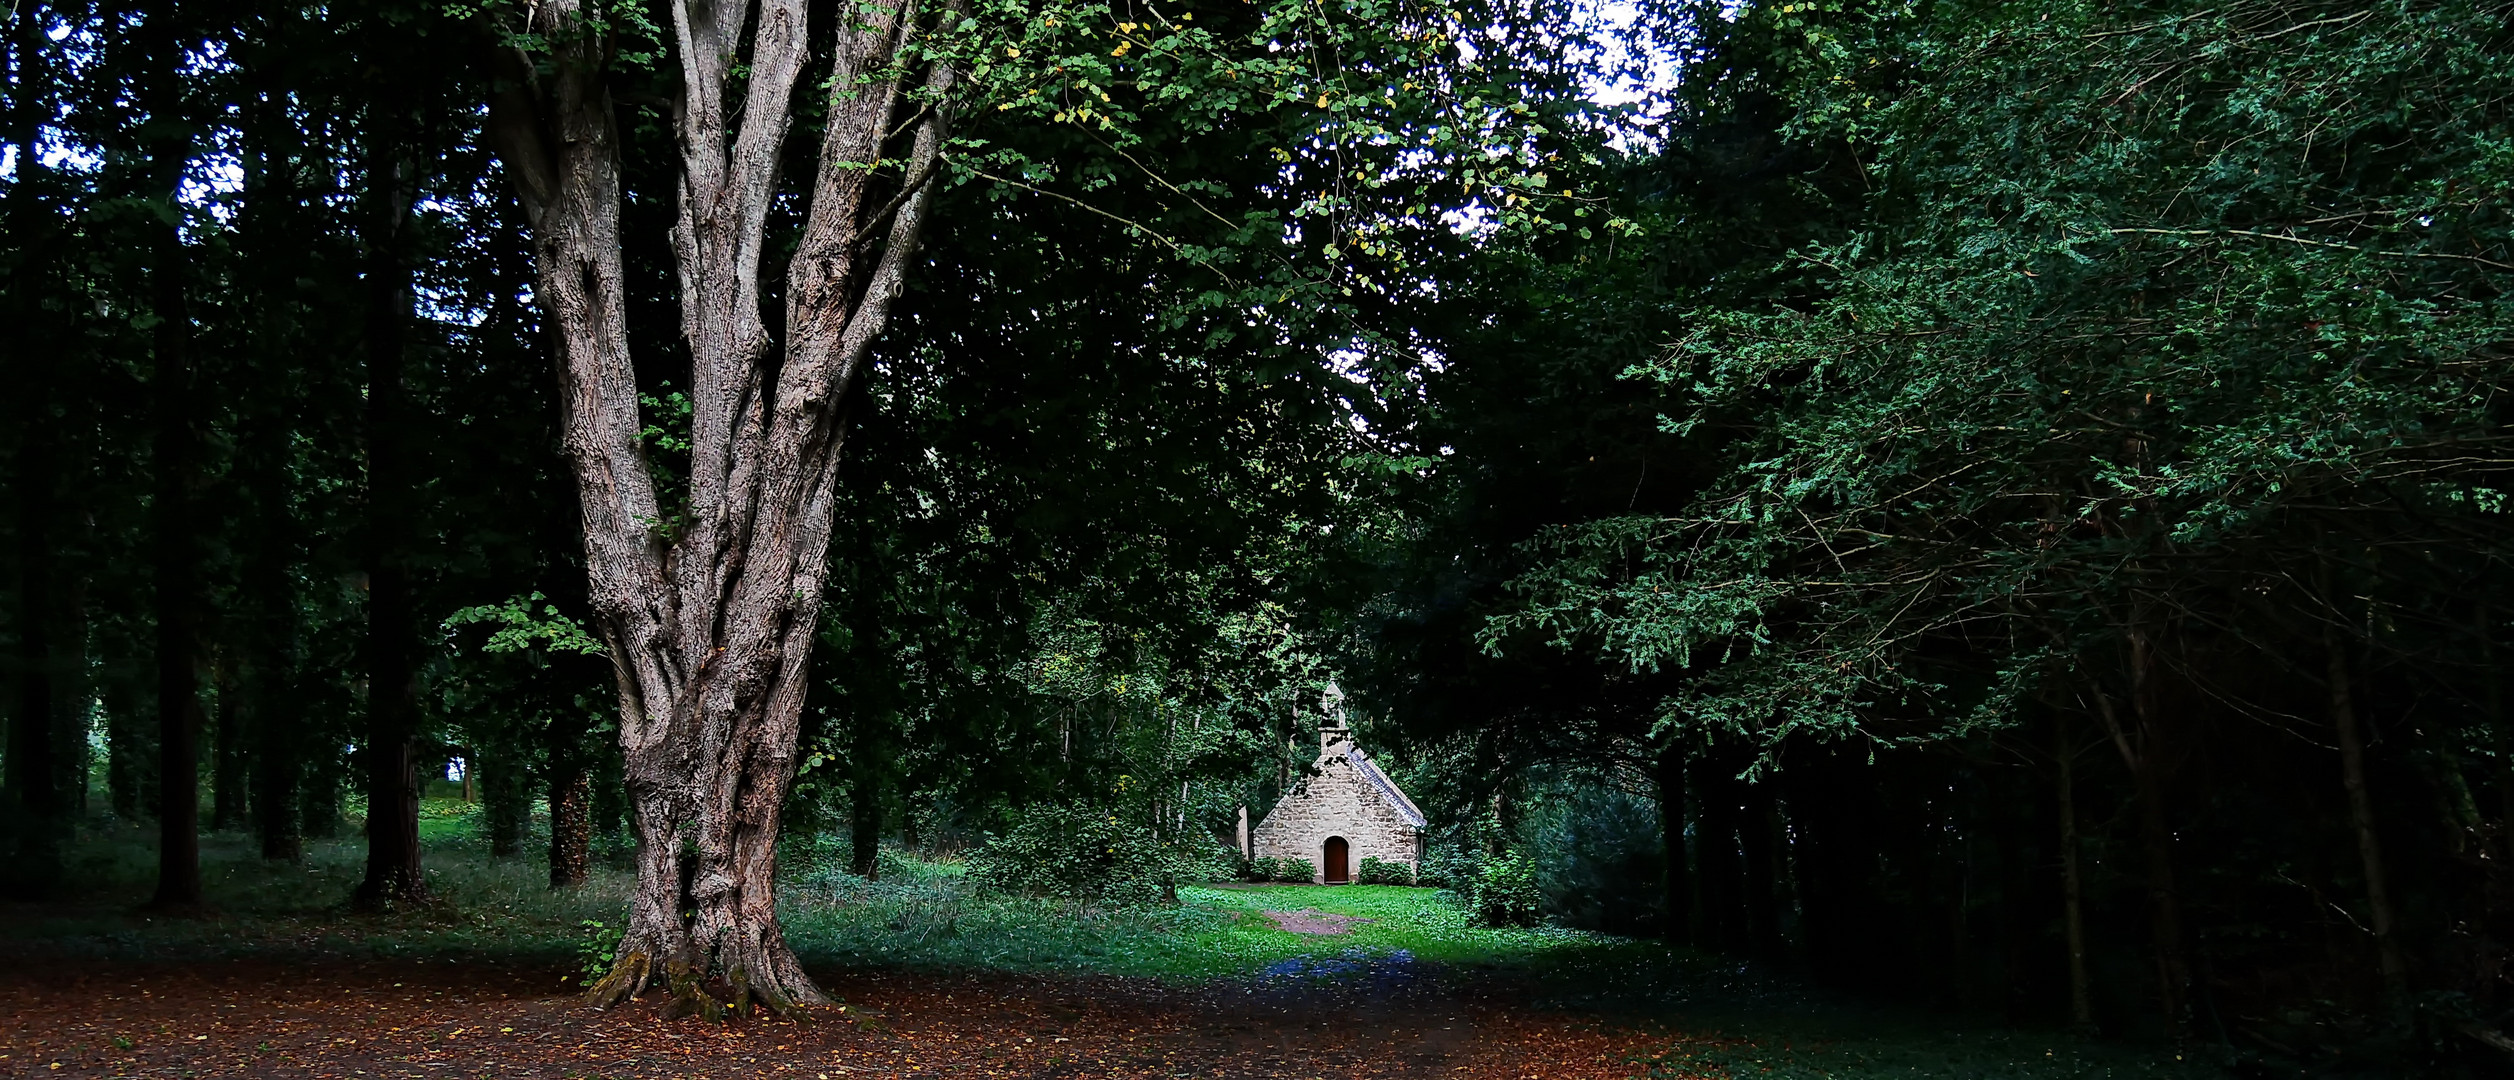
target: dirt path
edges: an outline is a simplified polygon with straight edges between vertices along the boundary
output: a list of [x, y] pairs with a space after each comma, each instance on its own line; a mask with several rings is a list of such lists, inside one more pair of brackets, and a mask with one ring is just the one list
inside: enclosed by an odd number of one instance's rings
[[1679, 1040], [1566, 1015], [1520, 1010], [1489, 989], [1438, 978], [1402, 959], [1285, 964], [1255, 979], [1184, 988], [1116, 978], [849, 973], [822, 983], [848, 1005], [801, 1021], [757, 1019], [725, 1025], [663, 1020], [642, 1002], [611, 1013], [588, 1012], [563, 995], [558, 971], [436, 962], [287, 965], [265, 960], [171, 966], [116, 964], [0, 970], [0, 1076], [571, 1078], [892, 1077], [1423, 1077], [1618, 1080], [1648, 1071], [1639, 1062]]

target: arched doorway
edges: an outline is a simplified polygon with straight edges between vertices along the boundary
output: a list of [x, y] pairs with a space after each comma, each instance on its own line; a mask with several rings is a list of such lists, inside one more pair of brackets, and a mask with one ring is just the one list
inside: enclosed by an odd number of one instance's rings
[[1349, 844], [1343, 837], [1330, 837], [1324, 842], [1323, 881], [1329, 884], [1341, 884], [1349, 882]]

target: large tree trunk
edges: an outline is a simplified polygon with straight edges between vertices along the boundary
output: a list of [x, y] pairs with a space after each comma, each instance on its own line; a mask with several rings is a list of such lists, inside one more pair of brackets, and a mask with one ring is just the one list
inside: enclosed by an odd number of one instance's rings
[[[0, 870], [8, 895], [30, 899], [46, 897], [57, 884], [61, 865], [61, 834], [65, 820], [57, 757], [53, 647], [50, 637], [54, 615], [51, 521], [56, 512], [50, 362], [33, 362], [14, 369], [27, 373], [18, 390], [25, 413], [21, 422], [15, 481], [18, 521], [17, 695], [8, 729], [5, 792], [10, 828], [5, 863]], [[0, 362], [11, 360], [16, 348], [0, 345]], [[42, 320], [31, 319], [18, 325], [32, 329]]]
[[427, 895], [417, 828], [419, 788], [414, 745], [418, 716], [415, 615], [406, 548], [410, 520], [409, 503], [417, 494], [409, 458], [404, 360], [411, 305], [409, 274], [402, 252], [411, 193], [405, 149], [393, 136], [398, 119], [377, 123], [368, 168], [367, 278], [364, 347], [368, 369], [366, 420], [368, 484], [364, 543], [368, 568], [366, 660], [368, 683], [364, 755], [368, 802], [366, 873], [354, 896], [358, 906], [371, 909], [424, 900]]
[[[661, 978], [681, 1009], [711, 1014], [757, 1001], [775, 1009], [825, 1001], [788, 948], [774, 910], [775, 839], [794, 760], [808, 656], [820, 608], [840, 441], [839, 404], [887, 316], [917, 242], [946, 123], [950, 65], [930, 64], [923, 93], [933, 105], [900, 117], [910, 97], [893, 75], [927, 16], [956, 21], [960, 3], [860, 7], [838, 35], [817, 170], [785, 286], [784, 342], [772, 341], [762, 319], [760, 278], [794, 87], [807, 59], [805, 0], [672, 5], [679, 76], [674, 112], [682, 154], [673, 240], [692, 403], [687, 506], [661, 507], [641, 443], [636, 379], [625, 329], [619, 142], [605, 71], [613, 44], [582, 0], [553, 0], [526, 10], [548, 56], [509, 50], [492, 106], [491, 131], [534, 231], [538, 287], [556, 341], [566, 449], [578, 479], [592, 612], [618, 676], [620, 738], [639, 837], [638, 882], [615, 969], [587, 993], [595, 1004], [616, 1003]], [[884, 159], [894, 125], [910, 130], [901, 171], [865, 167]]]
[[[197, 674], [198, 558], [191, 508], [198, 450], [192, 410], [195, 389], [191, 360], [191, 327], [185, 295], [184, 269], [190, 257], [172, 220], [151, 227], [150, 280], [154, 309], [152, 395], [154, 411], [152, 517], [156, 634], [158, 749], [159, 877], [151, 908], [180, 913], [198, 908], [202, 897], [198, 861], [198, 734], [202, 723]], [[149, 111], [176, 133], [150, 145], [156, 189], [173, 200], [192, 146], [181, 133], [171, 88], [156, 85], [174, 81], [182, 50], [169, 41], [166, 55], [155, 59]]]
[[52, 525], [57, 512], [59, 426], [52, 416], [57, 384], [55, 359], [42, 353], [54, 321], [43, 314], [39, 294], [48, 291], [47, 268], [55, 242], [52, 216], [38, 202], [45, 170], [36, 144], [51, 81], [44, 62], [42, 25], [31, 3], [9, 25], [11, 103], [6, 140], [16, 157], [6, 221], [19, 255], [6, 279], [5, 300], [13, 329], [0, 336], [0, 369], [20, 373], [15, 392], [20, 409], [14, 495], [18, 510], [18, 686], [7, 746], [6, 803], [11, 827], [1, 878], [9, 895], [30, 899], [48, 896], [58, 883], [66, 803], [59, 777], [54, 649], [50, 637], [55, 605]]

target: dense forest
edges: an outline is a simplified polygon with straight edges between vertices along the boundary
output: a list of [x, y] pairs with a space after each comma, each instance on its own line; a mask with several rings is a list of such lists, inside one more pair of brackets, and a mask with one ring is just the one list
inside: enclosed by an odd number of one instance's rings
[[967, 0], [277, 5], [260, 0], [20, 1], [6, 25], [0, 547], [6, 890], [27, 902], [78, 894], [82, 845], [152, 837], [156, 913], [202, 910], [201, 836], [243, 832], [270, 861], [344, 834], [365, 846], [353, 911], [431, 904], [421, 806], [432, 790], [479, 802], [495, 855], [545, 844], [552, 889], [614, 865], [636, 883], [600, 1003], [652, 992], [706, 1015], [822, 1001], [779, 929], [779, 854], [827, 840], [864, 879], [893, 851], [955, 854], [1016, 887], [1151, 904], [1181, 881], [1242, 873], [1229, 837], [1300, 778], [1324, 721], [1344, 710], [1436, 823], [1421, 873], [1487, 912], [1731, 955], [1836, 990], [2120, 1042], [2273, 1061], [2496, 1062], [2514, 1052], [2514, 729], [2495, 636], [2514, 633], [2514, 401], [2514, 5], [2453, 0], [2068, 3]]

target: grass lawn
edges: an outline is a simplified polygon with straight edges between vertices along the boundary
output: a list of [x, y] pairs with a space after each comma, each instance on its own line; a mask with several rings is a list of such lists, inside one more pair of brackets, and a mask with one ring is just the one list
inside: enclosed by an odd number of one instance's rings
[[[1177, 907], [1093, 911], [1046, 901], [976, 894], [947, 874], [921, 880], [873, 883], [856, 880], [808, 883], [786, 894], [788, 933], [807, 960], [850, 966], [1091, 972], [1185, 980], [1296, 973], [1303, 965], [1401, 954], [1414, 961], [1462, 967], [1525, 963], [1551, 953], [1599, 946], [1610, 939], [1567, 929], [1486, 929], [1472, 925], [1455, 898], [1438, 890], [1384, 886], [1182, 886]], [[1298, 935], [1278, 928], [1261, 912], [1309, 909], [1360, 918], [1347, 935]]]

